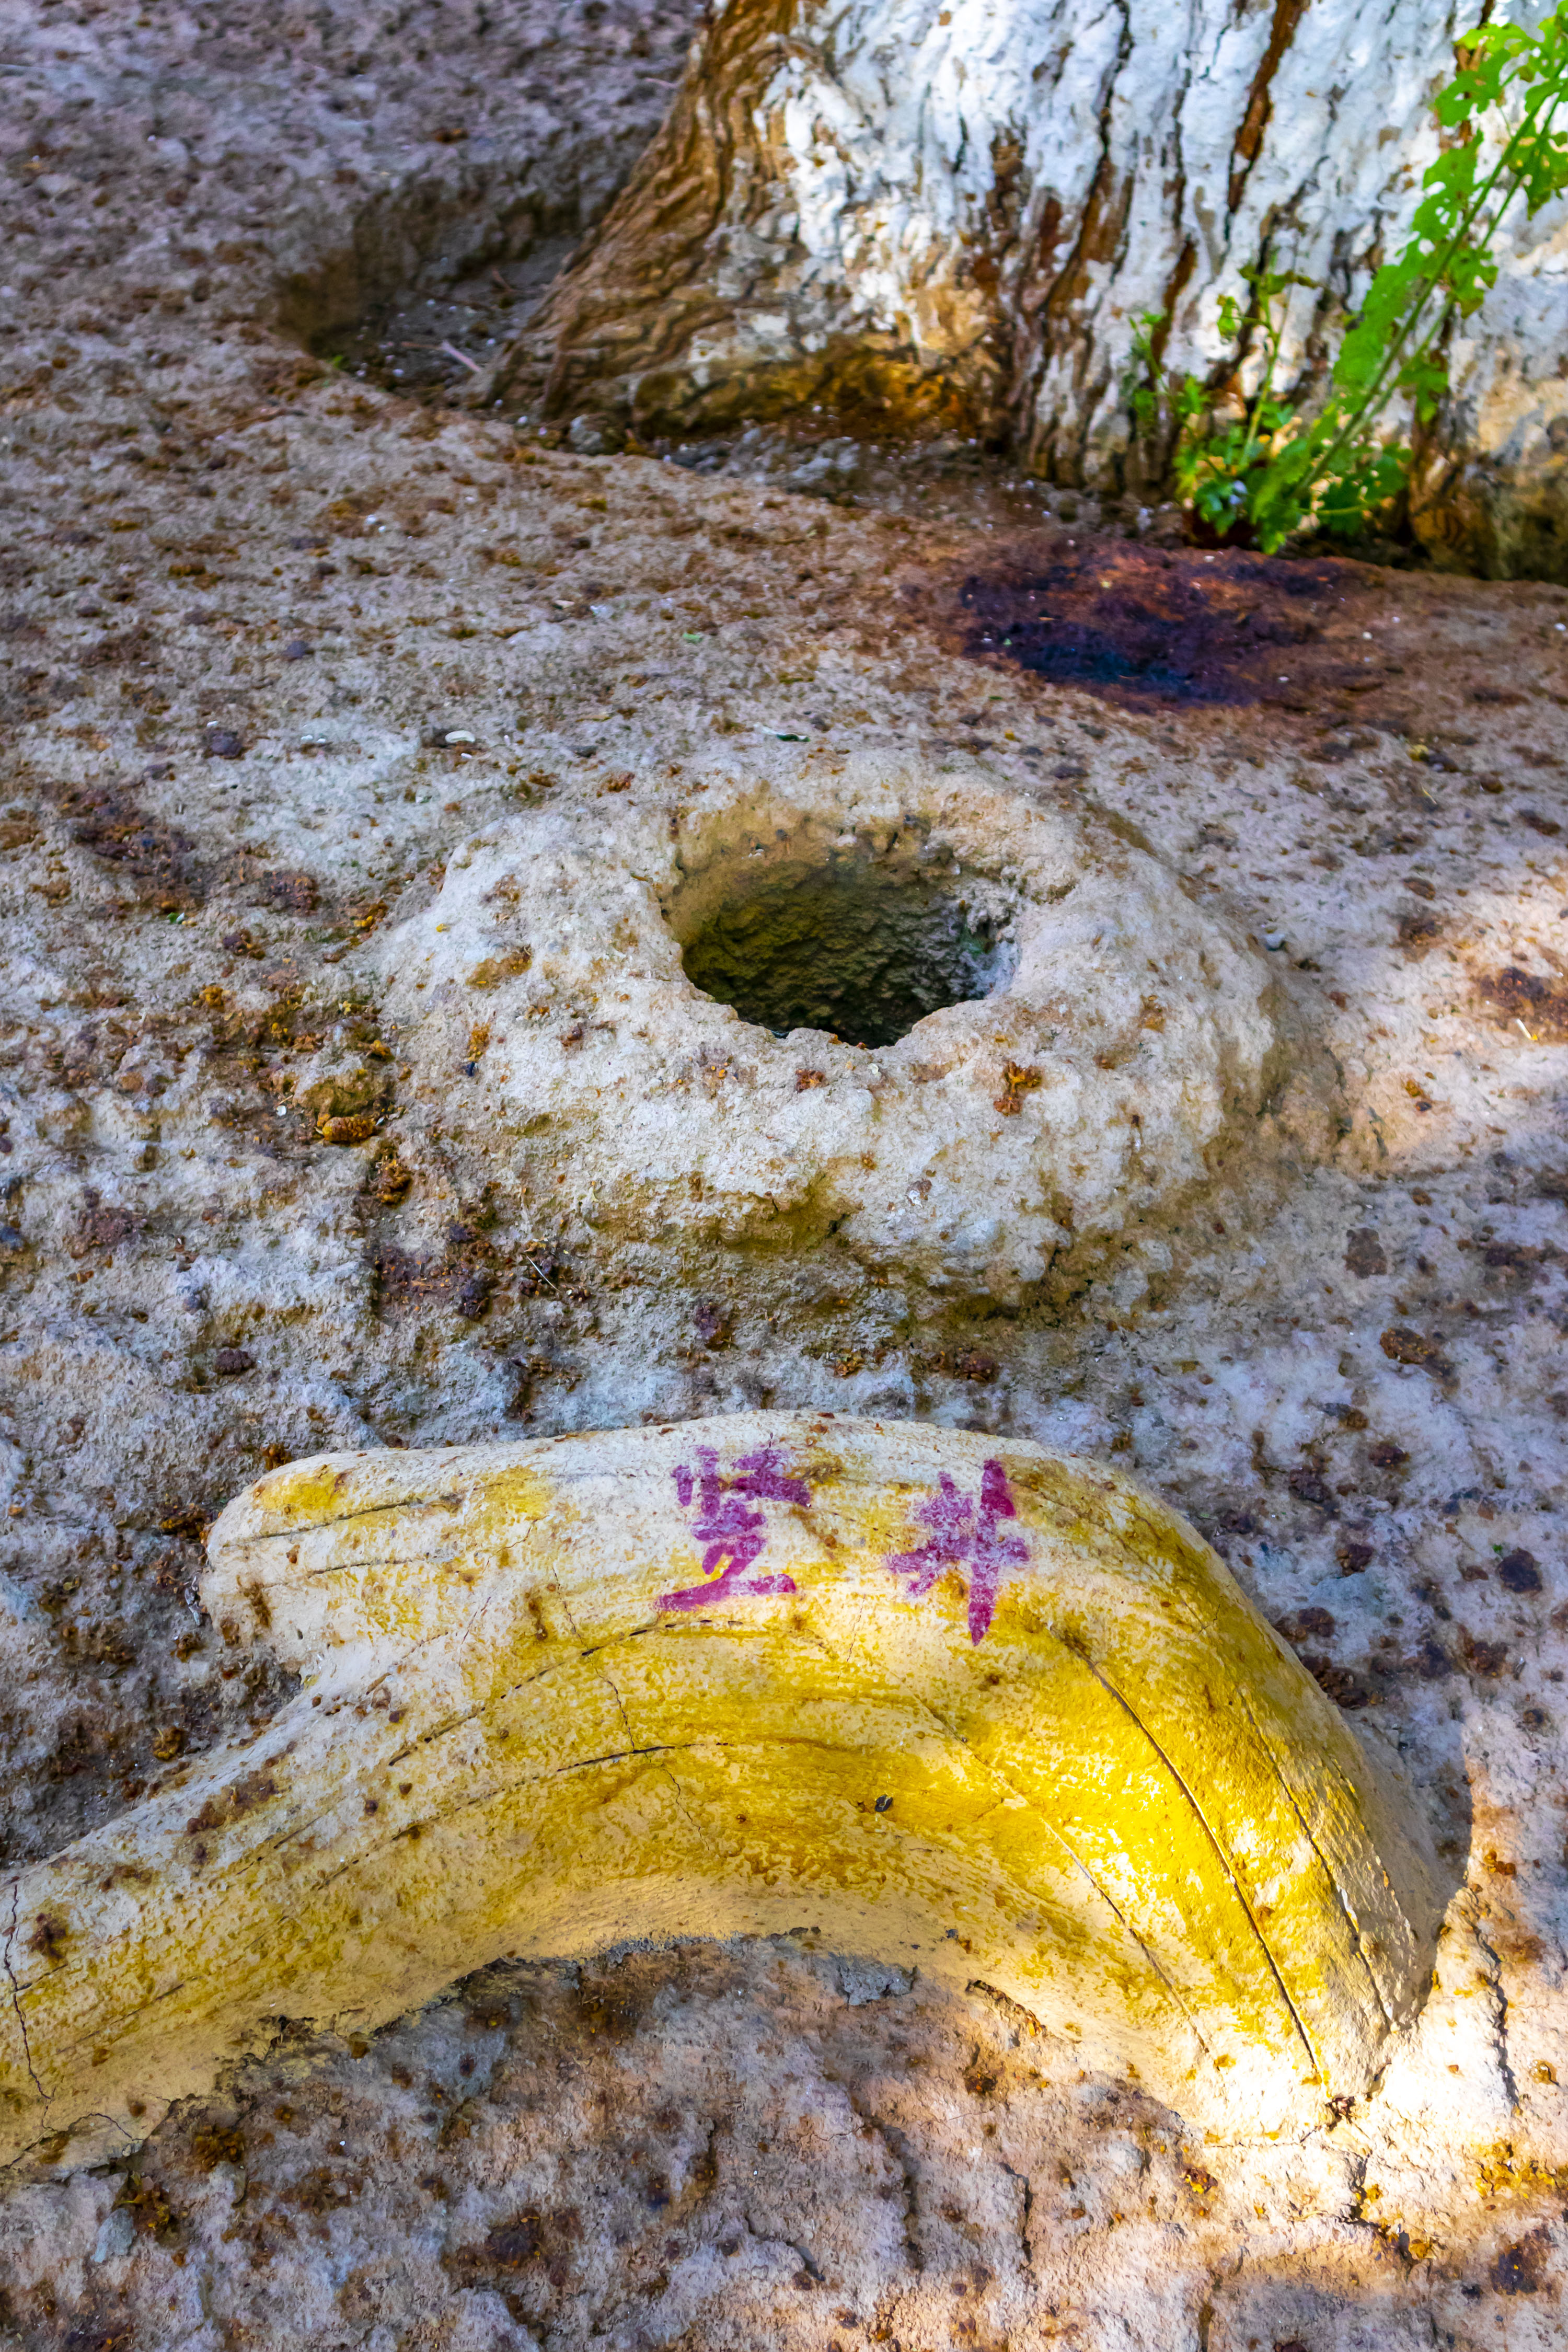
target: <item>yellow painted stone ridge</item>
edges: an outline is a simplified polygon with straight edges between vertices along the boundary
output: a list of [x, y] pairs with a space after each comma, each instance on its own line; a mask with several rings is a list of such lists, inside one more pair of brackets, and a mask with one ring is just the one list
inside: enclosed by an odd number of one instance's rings
[[1438, 1903], [1415, 1844], [1343, 1720], [1188, 1526], [1112, 1470], [970, 1433], [762, 1412], [510, 1445], [335, 1455], [275, 1471], [233, 1501], [212, 1531], [204, 1599], [228, 1636], [268, 1645], [304, 1677], [300, 1696], [257, 1737], [176, 1770], [136, 1810], [0, 1885], [9, 2004], [0, 2007], [0, 2149], [61, 2165], [129, 2143], [289, 2017], [368, 2030], [498, 1956], [580, 1956], [625, 1939], [816, 1929], [827, 1948], [892, 1960], [960, 1989], [978, 1979], [1027, 2008], [1092, 2064], [1131, 2074], [1182, 2109], [1266, 2126], [1364, 2087], [1429, 1983]]

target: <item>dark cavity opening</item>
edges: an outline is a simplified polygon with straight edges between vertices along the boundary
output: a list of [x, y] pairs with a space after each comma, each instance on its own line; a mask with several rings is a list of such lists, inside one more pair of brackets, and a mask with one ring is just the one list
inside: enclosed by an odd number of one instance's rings
[[[385, 71], [375, 186], [342, 169], [318, 204], [310, 258], [278, 287], [279, 322], [314, 354], [353, 376], [436, 404], [465, 404], [478, 379], [530, 324], [549, 285], [614, 202], [668, 112], [700, 12], [697, 0], [565, 0], [550, 11], [509, 5], [441, 11], [440, 54], [421, 79], [410, 69], [406, 24], [391, 26]], [[352, 8], [323, 38], [358, 40]], [[432, 18], [432, 11], [400, 10], [394, 18]]]
[[858, 862], [777, 875], [720, 909], [684, 948], [683, 968], [696, 987], [779, 1037], [802, 1027], [827, 1032], [850, 1044], [874, 1048], [891, 1045], [936, 1010], [988, 995], [1005, 979], [1006, 950], [993, 919], [937, 883], [908, 878]]

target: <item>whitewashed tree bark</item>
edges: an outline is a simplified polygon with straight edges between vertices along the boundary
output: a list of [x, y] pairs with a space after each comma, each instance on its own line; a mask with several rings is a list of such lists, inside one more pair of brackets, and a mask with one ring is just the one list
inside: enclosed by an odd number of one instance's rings
[[[1322, 369], [1337, 326], [1405, 223], [1437, 137], [1429, 105], [1481, 0], [721, 0], [695, 47], [667, 124], [601, 229], [498, 373], [496, 389], [545, 415], [608, 412], [647, 430], [708, 428], [818, 405], [891, 429], [948, 429], [1006, 443], [1035, 470], [1068, 483], [1139, 487], [1121, 390], [1134, 315], [1153, 309], [1168, 320], [1167, 359], [1206, 374], [1225, 367], [1217, 303], [1265, 256], [1323, 282], [1322, 296], [1299, 296], [1285, 362], [1298, 380]], [[1543, 215], [1504, 246], [1501, 284], [1456, 352], [1456, 400], [1426, 499], [1441, 494], [1461, 536], [1508, 534], [1507, 503], [1561, 519], [1558, 557], [1568, 565], [1568, 218]], [[1499, 539], [1494, 569], [1518, 568]]]

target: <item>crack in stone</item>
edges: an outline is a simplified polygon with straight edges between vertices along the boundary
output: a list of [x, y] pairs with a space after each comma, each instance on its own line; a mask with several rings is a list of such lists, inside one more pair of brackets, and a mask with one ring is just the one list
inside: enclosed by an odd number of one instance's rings
[[19, 1899], [19, 1878], [14, 1877], [11, 1884], [11, 1916], [5, 1937], [3, 1958], [5, 1972], [10, 1987], [11, 2000], [22, 2041], [24, 2058], [30, 2079], [40, 2100], [47, 2108], [51, 2101], [34, 2068], [26, 2021], [21, 2006], [19, 1989], [11, 1957], [18, 1923]]
[[460, 1509], [469, 1498], [471, 1488], [458, 1492], [416, 1495], [387, 1501], [369, 1503], [341, 1512], [323, 1513], [301, 1521], [298, 1526], [289, 1528], [259, 1531], [243, 1539], [247, 1547], [294, 1542], [318, 1528], [344, 1527], [358, 1519], [395, 1512], [441, 1507], [451, 1510]]
[[748, 2211], [743, 2211], [742, 2217], [748, 2233], [760, 2245], [784, 2245], [793, 2253], [814, 2284], [820, 2285], [827, 2284], [826, 2279], [811, 2252], [799, 2242], [764, 2230], [759, 2230]]
[[1489, 1966], [1484, 1979], [1493, 1993], [1495, 2005], [1494, 2029], [1500, 2071], [1511, 2111], [1517, 2112], [1521, 2104], [1519, 2090], [1509, 2054], [1509, 2025], [1510, 2005], [1503, 1984], [1500, 1957], [1489, 1938], [1478, 1912], [1473, 1920], [1473, 1930], [1477, 1943]]
[[858, 2097], [852, 2084], [830, 2074], [826, 2078], [838, 2083], [853, 2113], [867, 2129], [874, 2133], [902, 2178], [904, 2191], [904, 2242], [911, 2269], [918, 2273], [925, 2270], [923, 2251], [915, 2233], [918, 2223], [918, 2173], [903, 2134], [894, 2126], [885, 2124]]
[[[1276, 1781], [1289, 1804], [1303, 1832], [1323, 1869], [1379, 2005], [1386, 2027], [1392, 2032], [1394, 2021], [1373, 1970], [1358, 1925], [1338, 1880], [1303, 1814], [1294, 1793], [1275, 1764]], [[1238, 1686], [1237, 1696], [1260, 1745], [1274, 1762], [1269, 1744], [1243, 1690]]]
[[[624, 1727], [631, 1753], [658, 1754], [670, 1751], [667, 1748], [638, 1747], [625, 1702], [614, 1679], [606, 1667], [595, 1663], [594, 1671], [609, 1692]], [[667, 1764], [658, 1767], [668, 1784], [677, 1809], [696, 1841], [701, 1842], [701, 1831], [690, 1810], [675, 1772]], [[583, 1638], [565, 1594], [561, 1594], [563, 1611], [574, 1636], [581, 1642]], [[584, 1645], [582, 1655], [586, 1660], [597, 1661], [611, 1644]]]
[[[1063, 1848], [1077, 1869], [1142, 1952], [1152, 1971], [1165, 1987], [1206, 2056], [1211, 2054], [1209, 2043], [1178, 1989], [1125, 1914], [1087, 1864], [1058, 1825], [1043, 1812], [1026, 1790], [1016, 1787], [994, 1761], [984, 1759], [984, 1769], [1013, 1796], [1025, 1803]], [[969, 1741], [956, 1727], [947, 1722], [929, 1699], [920, 1701], [945, 1735], [963, 1748], [966, 1753], [974, 1754]], [[1093, 1671], [1092, 1664], [1086, 1658], [1082, 1661]]]
[[1131, 1718], [1171, 1774], [1204, 1831], [1242, 1907], [1315, 2074], [1322, 2072], [1304, 2024], [1254, 1916], [1251, 1903], [1236, 1871], [1184, 1777], [1135, 1709], [1081, 1648], [1063, 1636], [1064, 1645], [1073, 1653]]
[[1008, 2179], [1017, 2183], [1021, 2192], [1021, 2209], [1019, 2221], [1019, 2237], [1022, 2260], [1026, 2274], [1032, 2279], [1034, 2275], [1033, 2258], [1029, 2234], [1034, 2205], [1034, 2196], [1030, 2177], [1026, 2171], [1018, 2171], [1003, 2158], [998, 2158], [1002, 2170]]

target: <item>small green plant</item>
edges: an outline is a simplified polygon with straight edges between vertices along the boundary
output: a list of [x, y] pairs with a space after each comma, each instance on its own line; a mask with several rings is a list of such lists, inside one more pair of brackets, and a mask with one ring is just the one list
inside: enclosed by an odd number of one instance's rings
[[[1490, 250], [1508, 208], [1522, 194], [1529, 215], [1568, 189], [1568, 141], [1555, 124], [1568, 99], [1568, 0], [1533, 28], [1489, 23], [1458, 44], [1460, 69], [1439, 94], [1434, 110], [1450, 142], [1426, 172], [1409, 240], [1396, 257], [1380, 268], [1335, 359], [1329, 396], [1313, 417], [1274, 386], [1292, 289], [1314, 284], [1295, 271], [1248, 270], [1249, 299], [1223, 299], [1220, 329], [1232, 346], [1261, 347], [1259, 381], [1238, 415], [1219, 425], [1214, 390], [1193, 378], [1166, 372], [1159, 350], [1166, 320], [1155, 311], [1136, 320], [1129, 403], [1141, 433], [1173, 432], [1176, 486], [1188, 509], [1217, 537], [1248, 538], [1270, 553], [1304, 527], [1352, 537], [1404, 489], [1413, 452], [1405, 443], [1378, 436], [1383, 415], [1397, 395], [1408, 395], [1418, 424], [1430, 424], [1449, 384], [1445, 348], [1452, 321], [1476, 311], [1499, 274]], [[1483, 119], [1500, 115], [1507, 125], [1499, 142]]]

